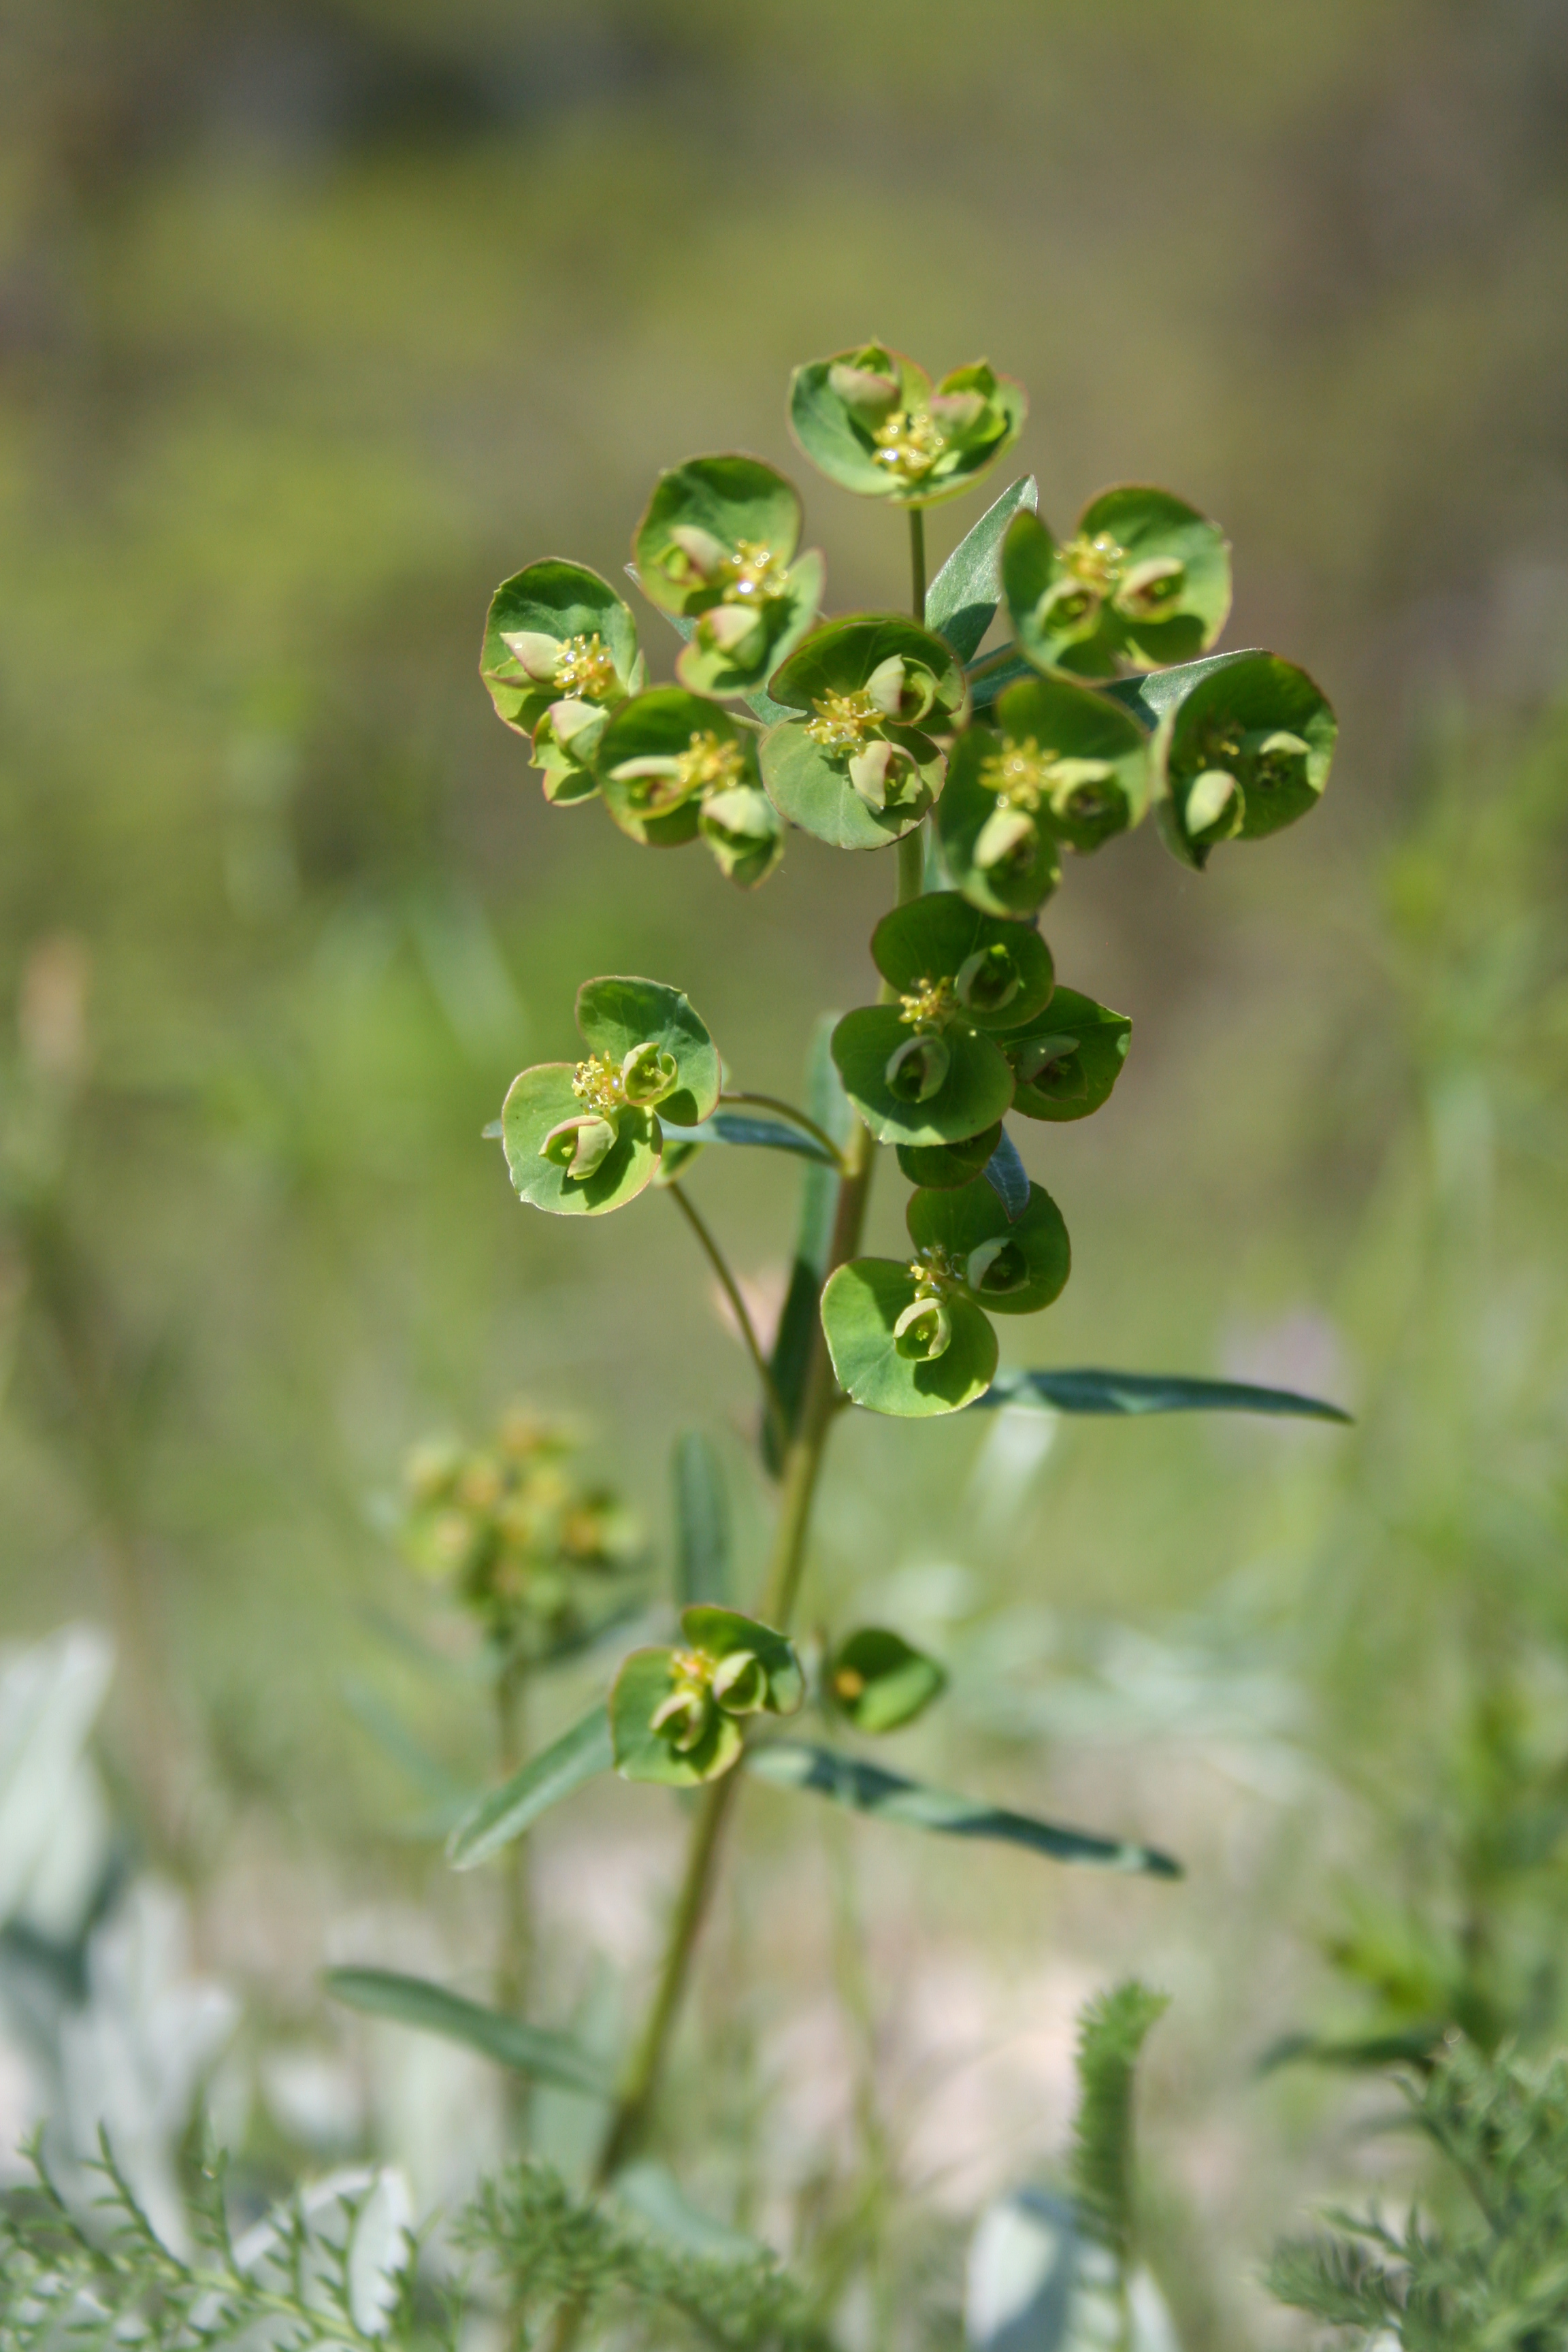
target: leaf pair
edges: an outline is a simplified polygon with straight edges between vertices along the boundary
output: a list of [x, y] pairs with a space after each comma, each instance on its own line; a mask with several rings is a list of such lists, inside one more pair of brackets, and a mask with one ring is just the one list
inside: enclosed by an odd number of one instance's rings
[[481, 655], [480, 674], [502, 722], [531, 740], [534, 763], [543, 769], [546, 798], [564, 804], [593, 796], [598, 789], [593, 761], [610, 711], [646, 683], [646, 661], [638, 650], [637, 623], [627, 604], [602, 577], [584, 565], [546, 558], [528, 566], [498, 587], [489, 609]]
[[873, 342], [796, 368], [790, 387], [790, 423], [802, 449], [829, 478], [856, 493], [920, 509], [963, 492], [1015, 443], [1027, 410], [1023, 387], [980, 361], [954, 370], [935, 385], [918, 362]]
[[956, 892], [941, 892], [913, 901], [885, 917], [872, 937], [872, 959], [900, 1002], [860, 1009], [845, 1016], [833, 1033], [833, 1052], [847, 1094], [879, 1139], [918, 1150], [942, 1147], [941, 1163], [910, 1162], [905, 1171], [920, 1181], [952, 1185], [979, 1171], [996, 1148], [1000, 1118], [1015, 1106], [1027, 1116], [1057, 1119], [1087, 1116], [1108, 1097], [1125, 1055], [1131, 1024], [1073, 992], [1056, 989], [1049, 950], [1033, 927], [978, 910]]
[[501, 1138], [512, 1184], [523, 1201], [556, 1214], [599, 1214], [624, 1206], [647, 1186], [659, 1168], [663, 1144], [660, 1113], [680, 1129], [704, 1122], [718, 1103], [721, 1083], [720, 1057], [709, 1032], [683, 993], [662, 984], [634, 977], [605, 977], [583, 983], [575, 1006], [578, 1027], [590, 1050], [585, 1062], [538, 1065], [515, 1078], [502, 1106]]
[[802, 527], [800, 495], [784, 477], [759, 460], [735, 454], [694, 458], [662, 475], [633, 540], [637, 578], [651, 603], [692, 627], [676, 669], [682, 684], [700, 695], [724, 698], [752, 694], [802, 640], [820, 604], [825, 578], [822, 557], [813, 551], [795, 560]]
[[805, 1677], [793, 1646], [782, 1633], [727, 1608], [699, 1603], [682, 1611], [683, 1646], [639, 1648], [626, 1658], [610, 1693], [609, 1716], [616, 1769], [624, 1779], [687, 1787], [718, 1778], [731, 1768], [742, 1752], [744, 1719], [761, 1712], [784, 1716], [798, 1711], [805, 1698]]
[[961, 662], [942, 637], [897, 614], [831, 620], [814, 631], [768, 682], [772, 700], [807, 715], [776, 723], [763, 739], [760, 761], [769, 793], [783, 816], [835, 847], [867, 850], [883, 847], [919, 824], [942, 787], [945, 762], [938, 742], [962, 725], [967, 708], [967, 688]]
[[921, 1417], [960, 1410], [985, 1393], [997, 1369], [998, 1345], [990, 1315], [1037, 1312], [1059, 1296], [1070, 1271], [1070, 1244], [1058, 1209], [1047, 1192], [1032, 1185], [1023, 1213], [1014, 1218], [994, 1189], [982, 1179], [953, 1190], [914, 1192], [905, 1215], [915, 1255], [909, 1262], [863, 1257], [838, 1267], [823, 1290], [821, 1317], [837, 1381], [855, 1403], [899, 1417]]
[[1021, 514], [1009, 525], [1003, 553], [1004, 587], [1019, 649], [1035, 667], [1096, 678], [1114, 677], [1123, 661], [1144, 670], [1190, 659], [1213, 646], [1228, 614], [1231, 598], [1230, 549], [1218, 527], [1184, 501], [1152, 486], [1126, 486], [1102, 492], [1085, 509], [1070, 540], [1058, 543], [1036, 514]]

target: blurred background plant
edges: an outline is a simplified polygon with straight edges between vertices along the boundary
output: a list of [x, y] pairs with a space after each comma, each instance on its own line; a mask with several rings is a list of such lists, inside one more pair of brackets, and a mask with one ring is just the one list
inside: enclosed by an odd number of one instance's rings
[[[874, 2175], [893, 2213], [879, 2259], [938, 2335], [956, 2330], [963, 2231], [978, 2206], [1059, 2145], [1071, 2103], [1071, 2019], [1084, 1994], [1131, 1968], [1178, 1996], [1150, 2053], [1147, 2230], [1189, 2340], [1238, 2343], [1260, 2320], [1248, 2280], [1283, 2219], [1321, 2191], [1402, 2193], [1414, 2159], [1359, 2128], [1382, 2095], [1256, 2062], [1286, 2032], [1331, 2042], [1461, 2023], [1550, 2044], [1565, 1877], [1559, 1835], [1568, 1294], [1562, 1260], [1568, 673], [1568, 68], [1561, 10], [1521, 0], [1112, 6], [13, 1], [0, 27], [0, 985], [8, 1007], [1, 1247], [3, 1574], [9, 1627], [35, 1643], [72, 1620], [113, 1627], [99, 1771], [130, 1884], [155, 1872], [186, 1907], [193, 1978], [243, 2000], [244, 2021], [194, 2070], [259, 2199], [314, 2163], [400, 2160], [420, 2211], [467, 2192], [504, 2119], [479, 2060], [321, 2002], [324, 1958], [416, 1967], [490, 1991], [503, 1887], [457, 1876], [361, 1705], [371, 1687], [438, 1769], [419, 1801], [434, 1810], [489, 1773], [496, 1713], [471, 1645], [397, 1560], [386, 1500], [405, 1451], [429, 1429], [489, 1426], [520, 1392], [591, 1428], [588, 1484], [609, 1483], [651, 1527], [671, 1429], [707, 1416], [740, 1369], [734, 1340], [679, 1250], [611, 1220], [592, 1246], [519, 1211], [480, 1130], [522, 1063], [571, 1046], [559, 973], [678, 968], [749, 1072], [791, 1094], [806, 1042], [797, 975], [814, 1004], [863, 996], [872, 868], [796, 844], [763, 901], [743, 909], [718, 875], [642, 856], [594, 821], [546, 810], [475, 678], [476, 616], [496, 579], [567, 545], [616, 577], [631, 515], [660, 465], [738, 442], [793, 471], [780, 388], [801, 354], [876, 331], [942, 363], [980, 350], [1031, 384], [1018, 459], [1070, 516], [1113, 470], [1172, 481], [1226, 523], [1240, 551], [1232, 644], [1283, 641], [1324, 682], [1342, 725], [1335, 787], [1312, 827], [1173, 887], [1152, 841], [1122, 844], [1115, 879], [1087, 865], [1052, 919], [1076, 980], [1133, 1016], [1134, 1043], [1115, 1102], [1097, 1120], [1021, 1139], [1075, 1241], [1075, 1282], [1053, 1313], [1048, 1353], [1229, 1373], [1340, 1393], [1357, 1437], [1179, 1422], [1110, 1432], [1005, 1415], [934, 1432], [914, 1459], [865, 1423], [847, 1430], [822, 1537], [838, 1589], [924, 1641], [952, 1672], [953, 1704], [910, 1737], [921, 1768], [1068, 1817], [1129, 1824], [1192, 1873], [1184, 1891], [1021, 1883], [1007, 1868], [848, 1825], [862, 1990], [849, 2026], [797, 1989], [820, 1979], [810, 1906], [764, 1951], [748, 1936], [748, 1874], [785, 1890], [829, 1865], [763, 1790], [705, 1966], [666, 2149], [697, 2206], [804, 2257], [850, 2242]], [[661, 1810], [611, 1813], [589, 1792], [537, 1838], [538, 1996], [606, 2041], [671, 1852]], [[759, 1314], [788, 1272], [763, 1235], [787, 1228], [787, 1169], [714, 1167], [707, 1181]], [[896, 522], [823, 489], [812, 499], [838, 597], [882, 603], [900, 574]], [[4, 2138], [58, 2099], [6, 1990]], [[542, 2093], [532, 2126], [571, 2178], [587, 2103]], [[587, 1688], [570, 1657], [540, 1678], [539, 1737], [571, 1720]], [[755, 1563], [763, 1513], [730, 1448], [737, 1550]], [[868, 2036], [893, 2087], [857, 2108]]]

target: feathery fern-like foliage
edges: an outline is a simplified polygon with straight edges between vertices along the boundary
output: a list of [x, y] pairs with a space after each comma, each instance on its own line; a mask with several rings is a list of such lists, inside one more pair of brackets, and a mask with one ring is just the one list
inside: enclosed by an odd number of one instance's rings
[[625, 2228], [602, 2208], [574, 2197], [553, 2169], [536, 2162], [514, 2164], [485, 2184], [456, 2223], [455, 2241], [495, 2273], [514, 2325], [528, 2336], [556, 2305], [575, 2308], [600, 2328], [629, 2322], [635, 2337], [662, 2343], [682, 2339], [730, 2352], [829, 2352], [829, 2341], [809, 2301], [769, 2253], [728, 2260], [686, 2252]]
[[1276, 2254], [1268, 2277], [1275, 2296], [1337, 2328], [1388, 2333], [1409, 2352], [1539, 2352], [1568, 2342], [1568, 2058], [1530, 2067], [1510, 2053], [1489, 2059], [1469, 2045], [1458, 2043], [1422, 2083], [1405, 2085], [1415, 2123], [1442, 2152], [1468, 2191], [1480, 2218], [1480, 2227], [1453, 2231], [1425, 2225], [1415, 2216], [1398, 2235], [1373, 2217], [1330, 2214], [1333, 2234], [1285, 2245]]
[[1080, 2095], [1070, 2159], [1070, 2183], [1082, 2230], [1111, 2251], [1124, 2272], [1131, 2263], [1134, 2242], [1133, 2130], [1132, 2104], [1135, 2067], [1145, 2038], [1168, 2004], [1167, 1998], [1131, 1979], [1091, 2000], [1080, 2015], [1077, 2065]]
[[344, 2352], [388, 2352], [388, 2346], [451, 2347], [456, 2336], [439, 2325], [415, 2326], [412, 2249], [399, 2229], [395, 2260], [369, 2263], [358, 2231], [375, 2191], [374, 2179], [329, 2198], [331, 2218], [296, 2198], [272, 2214], [265, 2242], [246, 2254], [230, 2232], [222, 2157], [203, 2163], [190, 2215], [195, 2252], [187, 2261], [160, 2240], [104, 2137], [93, 2168], [105, 2186], [94, 2203], [99, 2225], [86, 2228], [55, 2184], [37, 2142], [29, 2150], [37, 2185], [8, 2195], [0, 2216], [0, 2345], [5, 2352], [90, 2352], [133, 2344], [176, 2347], [229, 2345], [245, 2338], [288, 2352], [330, 2344]]

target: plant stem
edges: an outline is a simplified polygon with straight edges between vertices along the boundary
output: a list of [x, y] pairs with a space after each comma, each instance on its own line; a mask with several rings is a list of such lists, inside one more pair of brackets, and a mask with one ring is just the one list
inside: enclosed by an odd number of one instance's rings
[[745, 1105], [772, 1110], [816, 1141], [838, 1166], [842, 1167], [842, 1154], [839, 1148], [823, 1128], [806, 1114], [782, 1099], [770, 1095], [747, 1091], [733, 1091], [721, 1094], [721, 1102]]
[[[496, 1977], [497, 2006], [508, 2014], [526, 2018], [532, 1958], [533, 1931], [527, 1836], [514, 1838], [507, 1851], [501, 1893], [501, 1934]], [[500, 1779], [505, 1780], [519, 1769], [526, 1744], [526, 1661], [514, 1654], [500, 1666], [496, 1684], [497, 1750]], [[520, 2133], [527, 2116], [528, 2087], [521, 2076], [508, 2074], [505, 2102], [510, 2120]]]
[[768, 1362], [762, 1349], [742, 1295], [712, 1233], [679, 1182], [672, 1181], [664, 1188], [688, 1221], [716, 1275], [739, 1327], [742, 1337], [762, 1385], [765, 1408], [773, 1425], [776, 1439], [782, 1446], [787, 1436], [787, 1417]]
[[654, 2000], [622, 2086], [595, 2170], [596, 2184], [603, 2185], [615, 2174], [639, 2141], [658, 2087], [669, 2037], [681, 2000], [694, 1946], [709, 1896], [713, 1864], [724, 1822], [739, 1791], [740, 1773], [734, 1769], [703, 1789], [692, 1831], [684, 1875], [672, 1916]]
[[[739, 1790], [741, 1772], [734, 1769], [705, 1789], [692, 1830], [683, 1880], [671, 1921], [653, 2003], [619, 2093], [595, 2170], [595, 2180], [603, 2186], [633, 2152], [647, 2126], [683, 1997], [724, 1826]], [[805, 1568], [812, 1510], [827, 1437], [839, 1397], [826, 1336], [818, 1315], [796, 1428], [784, 1452], [780, 1513], [758, 1608], [762, 1620], [785, 1633], [793, 1615]], [[839, 1157], [843, 1171], [824, 1281], [858, 1252], [874, 1161], [874, 1139], [858, 1118]], [[677, 1183], [667, 1187], [686, 1214], [725, 1286], [783, 1429], [788, 1424], [739, 1295], [715, 1242]], [[898, 905], [908, 903], [923, 893], [923, 828], [917, 825], [898, 842]], [[913, 508], [909, 511], [912, 611], [923, 622], [926, 588], [923, 511]], [[566, 2352], [577, 2330], [572, 2306], [563, 2307], [552, 2339], [552, 2352]], [[891, 989], [884, 982], [881, 1001], [891, 1001]]]

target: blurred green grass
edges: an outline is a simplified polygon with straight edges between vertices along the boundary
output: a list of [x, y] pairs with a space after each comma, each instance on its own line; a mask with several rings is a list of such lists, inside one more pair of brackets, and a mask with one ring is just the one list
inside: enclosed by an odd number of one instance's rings
[[[655, 469], [701, 448], [742, 446], [794, 469], [782, 399], [791, 362], [874, 331], [946, 366], [982, 350], [1031, 388], [1024, 450], [1058, 519], [1114, 478], [1165, 479], [1224, 520], [1237, 544], [1236, 644], [1273, 642], [1313, 670], [1342, 709], [1342, 761], [1313, 824], [1192, 877], [1142, 836], [1072, 870], [1047, 922], [1062, 975], [1134, 1016], [1128, 1075], [1100, 1119], [1020, 1140], [1067, 1212], [1077, 1269], [1060, 1307], [1017, 1337], [1049, 1360], [1328, 1378], [1369, 1412], [1358, 1434], [1089, 1426], [1068, 1432], [994, 1548], [991, 1598], [1079, 1621], [1256, 1629], [1363, 1805], [1334, 1816], [1332, 1853], [1380, 1851], [1363, 1791], [1420, 1791], [1487, 1612], [1558, 1637], [1564, 1365], [1561, 1133], [1563, 733], [1528, 722], [1567, 669], [1568, 45], [1553, 7], [1415, 0], [1143, 5], [582, 7], [15, 0], [0, 40], [0, 991], [16, 1003], [41, 943], [68, 933], [90, 952], [89, 1058], [59, 1178], [60, 1213], [121, 1369], [159, 1352], [135, 1447], [131, 1558], [168, 1682], [168, 1738], [227, 1823], [259, 1819], [358, 1885], [419, 1883], [424, 1864], [368, 1838], [401, 1798], [338, 1704], [342, 1672], [379, 1657], [362, 1611], [414, 1604], [367, 1503], [428, 1426], [479, 1427], [516, 1391], [586, 1412], [607, 1466], [658, 1523], [673, 1430], [731, 1412], [738, 1361], [677, 1221], [654, 1200], [588, 1234], [522, 1216], [479, 1133], [516, 1066], [567, 1050], [578, 978], [640, 969], [687, 986], [747, 1085], [789, 1092], [817, 1010], [861, 996], [887, 871], [793, 840], [784, 872], [747, 904], [700, 859], [639, 854], [593, 810], [551, 813], [473, 675], [494, 580], [547, 551], [617, 571]], [[21, 1630], [111, 1607], [105, 1544], [48, 1343], [13, 1260], [0, 1477], [7, 1619]], [[965, 1556], [979, 1427], [971, 1419], [922, 1439], [866, 1423], [845, 1429], [825, 1508], [823, 1566], [868, 1590], [921, 1556]], [[1261, 1972], [1247, 2008], [1277, 2027], [1326, 1867], [1297, 1815], [1219, 1869], [1232, 1949]], [[837, 608], [900, 601], [902, 551], [891, 520], [803, 480]], [[792, 1190], [787, 1169], [708, 1158], [700, 1192], [748, 1276], [782, 1266]], [[1091, 1761], [988, 1747], [971, 1723], [954, 1763], [1100, 1805]], [[1142, 1785], [1136, 1752], [1113, 1769], [1114, 1801], [1150, 1835], [1193, 1828], [1190, 1795]], [[1185, 2097], [1225, 2047], [1226, 1994], [1194, 1990]], [[1128, 1956], [1111, 1906], [1063, 1893], [1056, 1916], [1098, 1954]], [[1169, 1955], [1197, 1986], [1208, 1896], [1180, 1896]], [[988, 1932], [1005, 1945], [1021, 1902], [998, 1877]], [[428, 1702], [437, 1735], [462, 1749], [461, 1702]], [[973, 514], [935, 518], [939, 554]]]

